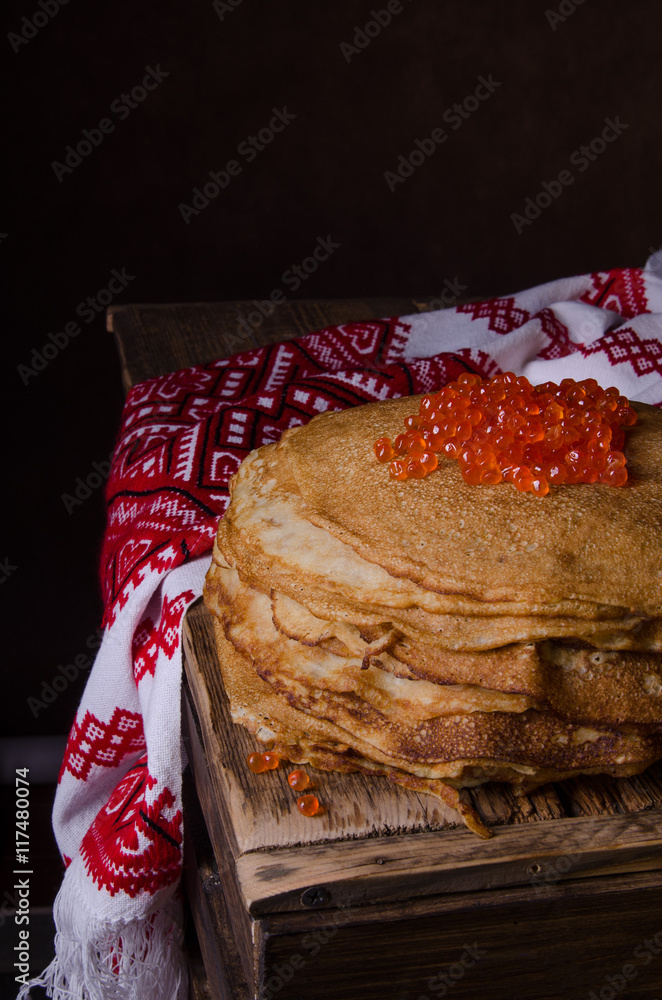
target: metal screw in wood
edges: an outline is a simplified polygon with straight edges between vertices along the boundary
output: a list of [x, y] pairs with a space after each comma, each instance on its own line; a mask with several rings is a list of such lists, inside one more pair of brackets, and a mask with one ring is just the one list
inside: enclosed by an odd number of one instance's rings
[[300, 898], [301, 903], [308, 907], [318, 907], [326, 904], [330, 900], [330, 895], [328, 891], [322, 887], [311, 887], [304, 891]]

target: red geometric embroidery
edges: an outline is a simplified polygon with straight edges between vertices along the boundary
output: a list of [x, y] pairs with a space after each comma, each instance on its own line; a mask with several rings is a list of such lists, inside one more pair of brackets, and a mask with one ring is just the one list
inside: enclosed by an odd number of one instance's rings
[[182, 810], [172, 811], [176, 799], [166, 786], [151, 805], [146, 802], [146, 795], [157, 783], [147, 770], [146, 754], [121, 780], [83, 838], [80, 851], [87, 871], [95, 883], [109, 891], [112, 896], [121, 890], [132, 898], [142, 891], [152, 894], [166, 887], [178, 879], [181, 867], [182, 821]]
[[604, 309], [610, 309], [626, 319], [631, 319], [638, 315], [649, 312], [645, 291], [644, 280], [642, 271], [638, 269], [615, 269], [608, 272], [600, 272], [591, 274], [592, 288], [581, 295], [580, 300]]
[[501, 334], [506, 334], [519, 327], [529, 319], [529, 313], [520, 307], [516, 307], [514, 297], [487, 299], [481, 302], [461, 304], [456, 307], [458, 313], [470, 314], [474, 320], [487, 317], [489, 330]]
[[155, 626], [151, 618], [146, 618], [140, 625], [133, 638], [132, 645], [132, 657], [134, 676], [136, 683], [147, 673], [154, 674], [158, 647], [157, 637], [154, 633]]
[[138, 384], [128, 396], [123, 415], [123, 425], [107, 487], [108, 517], [101, 562], [105, 623], [111, 625], [132, 594], [152, 571], [161, 575], [210, 548], [216, 526], [228, 503], [228, 481], [244, 457], [254, 448], [277, 438], [289, 427], [306, 422], [317, 413], [416, 392], [414, 381], [404, 365], [388, 364], [384, 355], [392, 349], [401, 354], [407, 326], [398, 320], [382, 319], [325, 330], [284, 343], [250, 350], [223, 361], [218, 361]]
[[311, 335], [306, 345], [309, 354], [324, 368], [331, 371], [335, 368], [355, 366], [366, 360], [373, 360], [380, 349], [384, 336], [384, 323], [364, 322], [351, 324], [339, 328], [344, 335], [342, 341], [323, 333]]
[[645, 375], [655, 371], [662, 375], [662, 344], [659, 340], [653, 339], [643, 340], [630, 327], [621, 327], [615, 332], [606, 334], [592, 345], [581, 348], [582, 355], [587, 356], [602, 352], [606, 354], [611, 365], [615, 365], [629, 362], [638, 376]]
[[154, 677], [158, 655], [161, 650], [168, 659], [172, 658], [178, 646], [180, 624], [184, 612], [195, 596], [193, 592], [189, 590], [172, 599], [164, 598], [159, 622], [156, 627], [149, 617], [141, 623], [132, 641], [132, 651], [134, 675], [137, 684], [147, 672]]
[[87, 710], [81, 723], [74, 723], [70, 733], [58, 779], [59, 783], [67, 769], [75, 778], [86, 781], [92, 766], [115, 767], [129, 754], [145, 748], [145, 741], [141, 714], [123, 710], [116, 706], [109, 723], [102, 722]]
[[168, 659], [172, 658], [178, 646], [179, 638], [179, 629], [182, 617], [187, 607], [194, 600], [195, 594], [189, 589], [172, 600], [164, 599], [159, 626], [159, 646]]
[[542, 330], [549, 336], [549, 344], [539, 352], [538, 357], [547, 360], [555, 360], [579, 350], [578, 346], [570, 340], [568, 328], [557, 318], [551, 309], [545, 307], [535, 317], [540, 320]]
[[469, 358], [466, 362], [462, 359], [464, 352], [459, 350], [453, 354], [442, 355], [425, 359], [415, 359], [408, 362], [408, 370], [415, 379], [417, 384], [417, 392], [428, 392], [437, 391], [464, 373], [471, 373], [482, 374]]
[[497, 362], [486, 353], [478, 348], [464, 348], [456, 352], [458, 356], [464, 359], [469, 363], [467, 367], [472, 369], [483, 378], [488, 379], [501, 372], [502, 370]]

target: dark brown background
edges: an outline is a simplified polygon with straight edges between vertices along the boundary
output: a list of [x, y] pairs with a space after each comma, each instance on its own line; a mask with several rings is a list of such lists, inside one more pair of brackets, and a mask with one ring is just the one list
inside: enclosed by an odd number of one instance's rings
[[[552, 29], [545, 11], [558, 11], [562, 0], [403, 1], [403, 11], [348, 64], [340, 49], [383, 3], [244, 0], [221, 18], [210, 1], [85, 3], [71, 0], [16, 53], [3, 42], [12, 91], [3, 154], [8, 173], [0, 252], [6, 267], [3, 406], [7, 505], [0, 556], [16, 568], [0, 586], [8, 695], [2, 703], [0, 730], [5, 735], [67, 731], [85, 682], [83, 675], [35, 718], [26, 701], [87, 647], [101, 619], [96, 570], [103, 520], [102, 489], [68, 514], [61, 499], [111, 451], [122, 405], [119, 366], [101, 315], [26, 386], [16, 370], [54, 332], [76, 317], [76, 304], [106, 286], [113, 268], [136, 275], [118, 301], [154, 302], [262, 298], [281, 286], [283, 271], [309, 255], [319, 235], [342, 245], [296, 293], [296, 297], [440, 294], [445, 279], [461, 281], [466, 297], [506, 292], [568, 274], [622, 265], [641, 265], [662, 239], [659, 124], [662, 71], [659, 55], [662, 9], [653, 1], [586, 0]], [[284, 104], [297, 118], [243, 170], [203, 212], [186, 226], [177, 207], [235, 156], [238, 144], [261, 128]], [[629, 126], [584, 173], [520, 236], [510, 218], [568, 165], [571, 152], [601, 133], [605, 117], [618, 118]], [[445, 127], [450, 138], [392, 194], [383, 175], [437, 126]], [[106, 116], [116, 122], [115, 131], [59, 184], [51, 165]], [[159, 65], [170, 76], [123, 122], [109, 111], [112, 101], [141, 82], [147, 65]], [[443, 113], [473, 92], [480, 74], [501, 84], [456, 132], [443, 124]], [[6, 3], [6, 35], [39, 10], [36, 0]]]

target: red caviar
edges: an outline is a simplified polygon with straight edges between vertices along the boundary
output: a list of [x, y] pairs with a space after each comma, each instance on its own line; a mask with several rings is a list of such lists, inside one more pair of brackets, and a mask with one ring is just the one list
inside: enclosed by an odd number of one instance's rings
[[273, 752], [268, 751], [263, 753], [257, 752], [253, 752], [248, 756], [247, 761], [249, 769], [255, 773], [261, 773], [267, 770], [271, 770], [277, 768], [280, 762], [279, 756]]
[[316, 796], [310, 794], [308, 795], [304, 795], [297, 799], [297, 807], [304, 816], [311, 817], [316, 815], [320, 810], [320, 806], [319, 801]]
[[404, 418], [406, 430], [393, 440], [382, 436], [373, 446], [378, 461], [390, 464], [390, 476], [395, 479], [424, 478], [438, 466], [439, 456], [457, 460], [463, 480], [469, 484], [495, 485], [503, 481], [511, 483], [520, 491], [544, 497], [552, 484], [593, 482], [622, 487], [627, 480], [626, 459], [622, 451], [625, 440], [624, 429], [636, 424], [637, 414], [615, 386], [603, 390], [594, 379], [563, 379], [559, 385], [550, 381], [534, 387], [525, 377], [506, 372], [488, 380], [467, 372], [436, 393], [422, 397], [418, 414]]
[[268, 751], [262, 754], [266, 769], [271, 770], [278, 768], [280, 762], [280, 758], [277, 754], [273, 752]]
[[264, 755], [258, 752], [249, 753], [247, 760], [248, 766], [251, 771], [255, 773], [261, 773], [268, 769], [264, 759]]
[[297, 791], [302, 791], [309, 787], [312, 782], [304, 770], [297, 769], [288, 775], [288, 782], [291, 788]]

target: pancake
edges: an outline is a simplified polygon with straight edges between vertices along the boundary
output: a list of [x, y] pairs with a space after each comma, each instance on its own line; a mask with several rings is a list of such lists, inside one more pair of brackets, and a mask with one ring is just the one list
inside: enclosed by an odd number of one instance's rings
[[556, 486], [544, 499], [520, 493], [508, 484], [481, 488], [463, 483], [455, 461], [441, 460], [438, 470], [423, 480], [394, 481], [372, 455], [372, 441], [397, 430], [419, 402], [408, 398], [320, 416], [249, 455], [231, 483], [231, 505], [220, 523], [204, 595], [215, 618], [220, 661], [234, 719], [290, 760], [323, 768], [376, 774], [439, 797], [476, 833], [489, 834], [462, 794], [462, 788], [489, 781], [506, 781], [522, 789], [580, 774], [634, 775], [662, 756], [662, 413], [637, 403], [638, 423], [628, 434], [628, 487], [583, 484]]
[[[235, 569], [218, 567], [214, 572], [213, 610], [223, 625], [226, 636], [239, 652], [253, 661], [255, 671], [293, 702], [319, 690], [355, 696], [364, 703], [363, 710], [377, 709], [384, 718], [401, 725], [444, 716], [483, 712], [524, 712], [532, 708], [548, 711], [567, 721], [582, 725], [590, 723], [646, 733], [662, 731], [662, 658], [658, 654], [606, 653], [547, 641], [539, 647], [529, 645], [468, 656], [445, 654], [451, 660], [447, 669], [426, 680], [412, 671], [405, 673], [398, 669], [397, 638], [390, 638], [392, 653], [385, 650], [365, 656], [346, 656], [328, 650], [322, 643], [304, 644], [277, 631], [269, 597], [242, 583]], [[519, 675], [494, 669], [500, 659], [520, 667]], [[513, 692], [513, 687], [528, 688], [528, 692]], [[367, 650], [376, 644], [363, 643]]]
[[456, 462], [445, 460], [431, 477], [401, 482], [390, 479], [381, 465], [368, 459], [375, 438], [399, 433], [406, 415], [417, 410], [419, 399], [415, 396], [319, 416], [306, 425], [286, 432], [281, 442], [310, 522], [353, 547], [363, 558], [386, 569], [394, 577], [415, 581], [427, 590], [491, 603], [514, 602], [533, 608], [567, 602], [611, 607], [651, 619], [662, 617], [662, 411], [643, 404], [634, 404], [639, 421], [628, 433], [627, 449], [630, 478], [627, 488], [619, 489], [595, 483], [557, 486], [548, 502], [506, 486], [478, 489], [463, 482]]
[[[241, 574], [266, 590], [273, 588], [304, 604], [319, 617], [329, 620], [354, 620], [365, 625], [377, 625], [389, 617], [413, 638], [428, 636], [448, 649], [494, 649], [512, 642], [565, 636], [590, 642], [598, 648], [662, 650], [662, 619], [632, 613], [629, 608], [611, 604], [560, 600], [550, 603], [515, 600], [490, 603], [459, 595], [428, 590], [406, 578], [391, 575], [385, 568], [360, 556], [351, 545], [305, 519], [308, 511], [292, 484], [286, 487], [278, 478], [287, 462], [279, 446], [268, 446], [247, 456], [233, 484], [232, 503], [219, 527], [214, 554], [222, 551]], [[411, 481], [409, 485], [424, 485], [434, 481], [434, 476], [422, 481]], [[522, 499], [537, 503], [537, 498], [516, 494]], [[528, 517], [526, 506], [520, 516]]]

